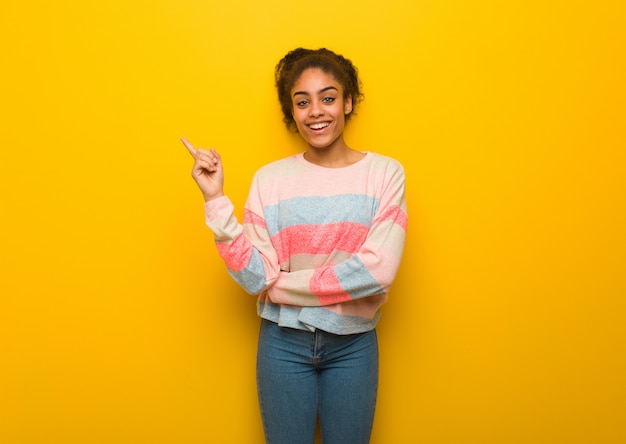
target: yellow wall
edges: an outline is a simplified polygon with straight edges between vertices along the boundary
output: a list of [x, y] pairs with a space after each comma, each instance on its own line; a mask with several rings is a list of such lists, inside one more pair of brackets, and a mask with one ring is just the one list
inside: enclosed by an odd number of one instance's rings
[[263, 441], [253, 381], [257, 322], [253, 297], [244, 294], [227, 276], [203, 224], [202, 199], [190, 177], [191, 159], [177, 138], [185, 136], [198, 145], [218, 147], [225, 161], [227, 190], [241, 212], [252, 173], [263, 164], [303, 148], [282, 126], [272, 84], [274, 63], [293, 46], [328, 47], [350, 56], [360, 69], [367, 97], [346, 135], [351, 146], [396, 157], [406, 165], [411, 222], [404, 263], [379, 327], [382, 358], [381, 387], [373, 443], [479, 444], [615, 444], [626, 442], [626, 15], [624, 1], [469, 1], [357, 0], [346, 2], [144, 0], [5, 2], [0, 13], [0, 215], [0, 443], [52, 443], [254, 443]]

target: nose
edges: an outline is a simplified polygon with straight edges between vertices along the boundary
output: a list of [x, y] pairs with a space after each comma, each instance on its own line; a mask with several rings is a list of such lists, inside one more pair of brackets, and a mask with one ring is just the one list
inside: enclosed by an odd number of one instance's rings
[[310, 109], [310, 116], [313, 117], [318, 117], [324, 114], [323, 108], [322, 107], [320, 103], [316, 102], [312, 102]]

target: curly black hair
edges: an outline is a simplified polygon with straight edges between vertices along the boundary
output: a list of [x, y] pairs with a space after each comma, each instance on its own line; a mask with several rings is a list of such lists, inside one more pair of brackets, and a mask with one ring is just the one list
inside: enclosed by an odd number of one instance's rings
[[[291, 95], [291, 90], [302, 73], [309, 68], [318, 68], [334, 77], [344, 88], [344, 100], [351, 96], [353, 109], [363, 100], [362, 88], [357, 69], [350, 60], [325, 48], [315, 49], [298, 48], [291, 51], [281, 59], [275, 68], [275, 85], [277, 89], [279, 100], [283, 114], [283, 120], [289, 130], [295, 123], [292, 115], [293, 109]], [[344, 116], [347, 122], [353, 113]]]

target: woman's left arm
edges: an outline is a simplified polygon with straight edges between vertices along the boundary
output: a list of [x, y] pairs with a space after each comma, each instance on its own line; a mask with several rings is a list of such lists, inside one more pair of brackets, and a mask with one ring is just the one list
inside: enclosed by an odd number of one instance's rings
[[310, 270], [303, 270], [288, 272], [281, 272], [273, 286], [268, 291], [270, 300], [275, 303], [302, 306], [324, 306], [387, 293], [397, 273], [405, 243], [407, 220], [405, 189], [405, 176], [402, 167], [398, 164], [391, 173], [380, 194], [380, 204], [370, 229], [364, 242], [358, 250], [347, 259], [339, 263]]

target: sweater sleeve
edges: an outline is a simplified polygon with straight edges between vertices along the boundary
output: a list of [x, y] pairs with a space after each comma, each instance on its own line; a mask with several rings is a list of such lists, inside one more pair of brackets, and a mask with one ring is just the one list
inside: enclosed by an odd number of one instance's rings
[[216, 247], [225, 264], [230, 275], [250, 294], [258, 294], [273, 284], [278, 276], [279, 270], [277, 255], [271, 243], [264, 219], [256, 214], [246, 205], [243, 224], [239, 223], [234, 213], [234, 208], [228, 197], [224, 196], [205, 203], [205, 220], [208, 227], [213, 231]]
[[397, 273], [405, 242], [407, 221], [404, 170], [398, 163], [390, 172], [379, 194], [380, 203], [366, 238], [358, 251], [342, 262], [318, 268], [287, 272], [281, 270], [276, 281], [268, 290], [269, 299], [275, 303], [302, 306], [324, 306], [387, 293]]

